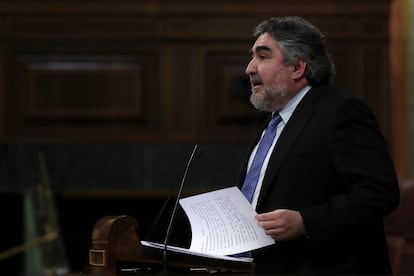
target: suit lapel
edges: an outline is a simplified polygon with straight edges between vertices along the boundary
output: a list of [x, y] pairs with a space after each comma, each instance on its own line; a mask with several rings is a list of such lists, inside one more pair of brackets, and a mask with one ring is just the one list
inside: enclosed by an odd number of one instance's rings
[[265, 196], [268, 192], [272, 185], [275, 185], [274, 179], [276, 178], [282, 165], [284, 160], [290, 149], [296, 142], [301, 132], [306, 125], [314, 110], [314, 102], [320, 93], [319, 94], [319, 89], [312, 88], [302, 100], [297, 107], [280, 135], [271, 155], [262, 186], [258, 201], [257, 207], [259, 207]]

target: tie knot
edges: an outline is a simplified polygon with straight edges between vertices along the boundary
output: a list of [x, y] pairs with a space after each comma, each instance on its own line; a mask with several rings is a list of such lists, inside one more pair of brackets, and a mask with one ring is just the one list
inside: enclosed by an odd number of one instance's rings
[[269, 123], [268, 127], [271, 128], [277, 127], [280, 122], [282, 119], [280, 115], [278, 114], [280, 113], [277, 113], [273, 114], [271, 121]]

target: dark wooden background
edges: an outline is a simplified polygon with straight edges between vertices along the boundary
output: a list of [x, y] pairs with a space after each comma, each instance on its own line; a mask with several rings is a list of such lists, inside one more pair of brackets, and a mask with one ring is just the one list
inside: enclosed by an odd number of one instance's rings
[[[333, 83], [349, 90], [367, 102], [375, 112], [386, 137], [390, 137], [389, 24], [390, 0], [270, 0], [248, 1], [223, 0], [219, 1], [169, 0], [100, 0], [28, 0], [10, 1], [0, 0], [0, 190], [7, 210], [11, 200], [39, 182], [39, 152], [45, 152], [51, 184], [56, 193], [72, 267], [77, 271], [87, 265], [87, 251], [91, 227], [98, 217], [107, 213], [131, 213], [144, 221], [151, 221], [152, 216], [144, 216], [140, 210], [130, 208], [139, 200], [157, 211], [167, 193], [176, 187], [193, 146], [197, 143], [205, 153], [198, 159], [189, 175], [186, 193], [198, 192], [234, 184], [248, 147], [265, 115], [249, 105], [249, 86], [244, 70], [249, 58], [248, 50], [254, 42], [251, 35], [254, 25], [271, 16], [300, 15], [317, 25], [328, 38], [338, 73]], [[17, 216], [21, 213], [21, 201], [13, 200]]]

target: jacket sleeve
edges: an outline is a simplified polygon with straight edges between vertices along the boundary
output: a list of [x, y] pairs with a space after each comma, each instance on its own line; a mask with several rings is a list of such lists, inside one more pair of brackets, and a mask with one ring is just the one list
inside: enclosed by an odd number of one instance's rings
[[331, 158], [345, 192], [335, 195], [323, 203], [307, 207], [300, 211], [305, 225], [306, 233], [310, 240], [329, 243], [336, 237], [350, 235], [362, 227], [382, 223], [383, 218], [397, 207], [399, 203], [399, 194], [398, 183], [393, 164], [389, 154], [387, 144], [380, 131], [374, 115], [369, 108], [357, 99], [352, 98], [347, 100], [337, 111], [331, 128], [329, 149]]

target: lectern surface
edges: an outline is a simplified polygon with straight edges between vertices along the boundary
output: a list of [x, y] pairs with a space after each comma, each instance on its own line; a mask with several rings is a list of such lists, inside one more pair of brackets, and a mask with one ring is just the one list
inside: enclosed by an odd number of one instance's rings
[[92, 233], [92, 241], [89, 253], [89, 262], [91, 270], [91, 274], [100, 276], [111, 275], [138, 275], [142, 274], [161, 275], [194, 275], [218, 273], [222, 275], [242, 275], [251, 274], [254, 270], [254, 263], [250, 262], [245, 262], [224, 260], [174, 252], [168, 252], [166, 256], [163, 250], [149, 250], [142, 247], [137, 232], [137, 227], [138, 223], [135, 218], [128, 216], [107, 216], [98, 220], [95, 224]]

